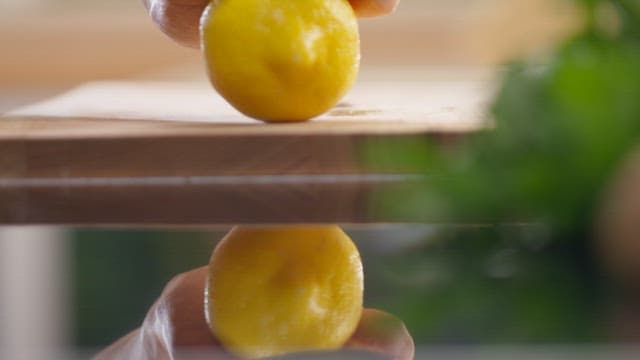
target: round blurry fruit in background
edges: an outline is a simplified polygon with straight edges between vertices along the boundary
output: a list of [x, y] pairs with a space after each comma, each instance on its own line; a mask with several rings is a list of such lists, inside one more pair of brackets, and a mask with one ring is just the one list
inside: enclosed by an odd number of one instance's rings
[[309, 227], [236, 227], [225, 237], [215, 249], [210, 262], [206, 294], [206, 310], [207, 320], [213, 333], [230, 352], [245, 358], [259, 358], [298, 352], [340, 349], [351, 337], [358, 325], [362, 314], [363, 290], [363, 268], [358, 251], [351, 239], [337, 226], [315, 226]]
[[201, 42], [210, 79], [215, 88], [228, 102], [245, 115], [268, 122], [290, 122], [307, 120], [322, 114], [335, 106], [351, 87], [355, 81], [359, 67], [360, 51], [358, 25], [353, 9], [347, 0], [219, 0], [211, 2], [201, 19]]

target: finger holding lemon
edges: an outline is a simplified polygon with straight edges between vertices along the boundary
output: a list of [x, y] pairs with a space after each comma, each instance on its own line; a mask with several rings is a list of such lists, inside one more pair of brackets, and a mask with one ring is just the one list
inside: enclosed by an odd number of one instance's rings
[[[170, 283], [148, 314], [141, 329], [120, 340], [100, 355], [100, 359], [120, 358], [128, 353], [150, 358], [172, 358], [182, 348], [200, 347], [203, 351], [213, 351], [223, 358], [259, 359], [281, 355], [320, 351], [333, 351], [345, 348], [365, 350], [382, 354], [393, 360], [409, 360], [413, 358], [414, 344], [404, 324], [390, 314], [363, 308], [363, 271], [358, 250], [348, 236], [337, 226], [296, 226], [292, 227], [236, 227], [216, 247], [208, 267], [179, 276]], [[325, 112], [337, 104], [356, 81], [360, 58], [360, 43], [357, 17], [379, 16], [393, 11], [400, 0], [169, 0], [143, 0], [151, 15], [165, 33], [183, 45], [200, 47], [203, 52], [210, 80], [217, 91], [233, 106], [245, 115], [268, 122], [294, 122], [308, 120]]]
[[[205, 8], [212, 0], [142, 0], [152, 18], [162, 31], [175, 41], [185, 46], [199, 48], [200, 42], [199, 21]], [[373, 17], [385, 15], [393, 12], [400, 0], [349, 0], [357, 16], [362, 17]]]
[[[213, 0], [203, 9], [201, 0], [146, 0], [146, 4], [152, 16], [164, 31], [179, 42], [189, 45], [197, 39], [203, 54], [210, 81], [219, 94], [240, 112], [249, 117], [267, 122], [301, 122], [317, 117], [334, 107], [351, 88], [357, 77], [360, 60], [360, 42], [357, 15], [374, 16], [394, 11], [397, 0]], [[199, 32], [194, 36], [197, 23]]]
[[362, 267], [357, 249], [348, 236], [338, 226], [316, 227], [237, 227], [226, 236], [215, 249], [209, 265], [175, 277], [149, 311], [140, 329], [119, 340], [97, 356], [95, 360], [180, 358], [181, 354], [197, 354], [213, 359], [251, 359], [290, 354], [294, 358], [304, 352], [328, 352], [347, 349], [380, 354], [391, 360], [412, 360], [414, 355], [414, 343], [403, 322], [388, 313], [362, 307]]

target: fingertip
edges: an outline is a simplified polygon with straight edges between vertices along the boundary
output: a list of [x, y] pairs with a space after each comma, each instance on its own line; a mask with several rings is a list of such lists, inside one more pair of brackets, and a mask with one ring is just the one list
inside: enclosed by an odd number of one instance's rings
[[349, 0], [357, 16], [361, 18], [366, 18], [377, 17], [390, 14], [394, 12], [399, 4], [400, 0]]
[[199, 291], [204, 288], [204, 280], [206, 279], [207, 271], [207, 267], [202, 267], [174, 276], [167, 284], [162, 292], [162, 297], [167, 297], [174, 296], [174, 294], [180, 294], [186, 292], [184, 291], [191, 293]]
[[158, 26], [163, 33], [182, 46], [193, 48], [200, 48], [199, 20], [205, 7], [209, 3], [205, 0], [192, 2], [183, 2], [163, 0], [145, 0], [144, 3], [152, 19]]
[[219, 342], [213, 337], [205, 320], [204, 307], [204, 290], [207, 273], [207, 267], [203, 267], [178, 275], [168, 283], [159, 301], [162, 314], [168, 317], [165, 321], [171, 325], [171, 344], [173, 349], [209, 346], [216, 350], [220, 348]]
[[356, 331], [345, 347], [350, 349], [361, 350], [383, 354], [394, 360], [413, 360], [415, 352], [415, 346], [412, 338], [404, 323], [396, 317], [388, 313], [374, 309], [364, 309], [361, 320]]

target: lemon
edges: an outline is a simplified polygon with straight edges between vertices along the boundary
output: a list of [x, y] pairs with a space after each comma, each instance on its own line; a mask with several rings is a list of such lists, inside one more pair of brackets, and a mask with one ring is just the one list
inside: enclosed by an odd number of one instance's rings
[[231, 353], [244, 358], [260, 358], [295, 352], [329, 350], [341, 348], [355, 331], [362, 314], [363, 290], [363, 271], [359, 253], [350, 238], [337, 226], [320, 226], [316, 227], [235, 227], [216, 247], [211, 259], [206, 290], [206, 310], [207, 320], [213, 333]]
[[354, 11], [347, 0], [214, 0], [207, 8], [201, 19], [201, 40], [210, 80], [218, 92], [239, 111], [250, 117], [271, 122], [283, 122], [302, 121], [318, 116], [335, 106], [351, 87], [357, 77], [360, 55], [358, 26]]

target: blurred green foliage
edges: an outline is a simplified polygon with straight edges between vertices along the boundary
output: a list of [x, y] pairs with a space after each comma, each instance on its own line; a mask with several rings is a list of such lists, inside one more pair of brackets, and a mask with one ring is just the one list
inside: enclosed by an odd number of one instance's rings
[[73, 299], [75, 311], [75, 343], [84, 347], [103, 347], [139, 327], [153, 301], [159, 296], [165, 284], [175, 275], [207, 264], [214, 244], [220, 238], [220, 234], [215, 232], [158, 231], [90, 230], [82, 230], [75, 233], [73, 242], [74, 262], [74, 290]]
[[[380, 154], [376, 148], [368, 153], [371, 163], [383, 157], [394, 163], [401, 162], [423, 171], [428, 177], [428, 185], [408, 190], [405, 196], [410, 206], [400, 200], [401, 206], [394, 206], [389, 198], [383, 203], [394, 211], [423, 214], [426, 221], [432, 216], [453, 221], [486, 221], [497, 222], [520, 221], [541, 221], [562, 230], [588, 224], [602, 188], [622, 158], [635, 145], [640, 129], [640, 37], [624, 30], [612, 35], [596, 21], [558, 48], [545, 66], [519, 62], [509, 65], [500, 91], [492, 109], [492, 116], [496, 128], [480, 134], [453, 152], [444, 152], [429, 144], [401, 144], [390, 154]], [[606, 2], [619, 5], [620, 19], [626, 19], [622, 27], [632, 29], [639, 24], [637, 16], [624, 9], [640, 2], [633, 0]], [[583, 1], [591, 6], [605, 1]]]
[[[482, 137], [457, 158], [446, 158], [447, 164], [458, 164], [452, 176], [465, 176], [471, 186], [464, 182], [446, 183], [447, 196], [452, 196], [453, 212], [465, 217], [480, 214], [484, 220], [541, 220], [562, 228], [588, 225], [602, 188], [624, 155], [635, 145], [640, 127], [640, 47], [633, 41], [605, 39], [593, 33], [586, 33], [572, 40], [560, 49], [553, 62], [543, 69], [531, 68], [521, 64], [512, 65], [493, 109], [497, 129]], [[477, 187], [482, 187], [485, 191], [477, 192]]]
[[[560, 342], [603, 340], [607, 337], [603, 316], [612, 290], [598, 266], [597, 254], [592, 247], [592, 231], [603, 192], [620, 163], [638, 143], [640, 132], [640, 0], [582, 0], [587, 16], [585, 28], [557, 48], [545, 64], [518, 61], [509, 65], [491, 111], [494, 128], [475, 135], [452, 150], [424, 141], [367, 149], [365, 159], [374, 166], [382, 161], [409, 166], [426, 175], [424, 183], [389, 192], [380, 198], [376, 206], [401, 218], [430, 222], [495, 224], [485, 229], [451, 230], [429, 246], [402, 254], [388, 265], [387, 271], [401, 273], [395, 279], [419, 277], [425, 271], [444, 276], [444, 280], [407, 287], [401, 291], [409, 296], [381, 299], [379, 305], [389, 305], [403, 317], [419, 341], [485, 342], [490, 341], [527, 342], [531, 341]], [[519, 246], [516, 235], [505, 236], [499, 229], [518, 222], [524, 230], [534, 225], [546, 230], [533, 235], [543, 246], [533, 251]], [[493, 277], [487, 273], [486, 264], [497, 257], [516, 269], [509, 278]], [[383, 286], [393, 287], [401, 283], [390, 281]]]
[[375, 266], [367, 267], [367, 279], [375, 279], [367, 283], [368, 305], [389, 310], [404, 320], [418, 344], [546, 343], [553, 342], [572, 343], [589, 342], [603, 339], [602, 312], [598, 290], [584, 273], [578, 260], [564, 244], [550, 243], [548, 229], [538, 225], [520, 226], [504, 225], [502, 226], [444, 227], [429, 241], [421, 243], [407, 251], [378, 258]]

